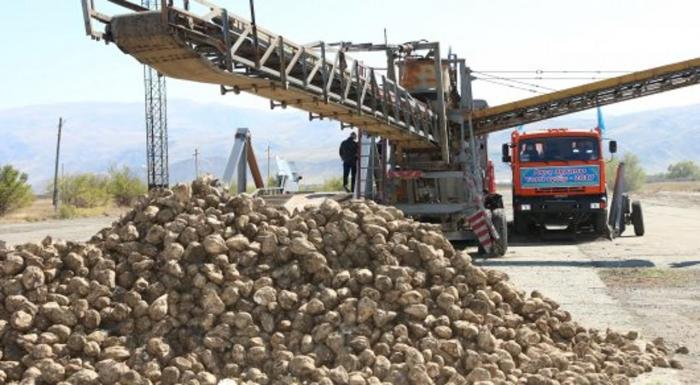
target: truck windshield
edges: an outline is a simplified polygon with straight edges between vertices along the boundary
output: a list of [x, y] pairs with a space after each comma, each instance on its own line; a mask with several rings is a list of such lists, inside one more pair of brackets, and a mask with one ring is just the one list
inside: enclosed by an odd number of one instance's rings
[[520, 162], [538, 162], [561, 161], [583, 161], [598, 160], [600, 154], [598, 141], [594, 138], [584, 137], [552, 137], [550, 138], [539, 138], [527, 139], [520, 142], [519, 150], [519, 158]]

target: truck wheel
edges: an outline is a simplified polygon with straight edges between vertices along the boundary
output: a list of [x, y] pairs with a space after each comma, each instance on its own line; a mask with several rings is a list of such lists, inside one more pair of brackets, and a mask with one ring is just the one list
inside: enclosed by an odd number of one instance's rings
[[500, 257], [506, 254], [508, 243], [508, 239], [507, 220], [504, 209], [497, 209], [492, 211], [492, 221], [497, 232], [500, 238], [494, 243], [492, 251], [489, 256], [492, 257]]
[[643, 236], [645, 232], [643, 220], [643, 215], [642, 211], [641, 202], [637, 201], [633, 201], [631, 209], [631, 220], [633, 225], [635, 236]]

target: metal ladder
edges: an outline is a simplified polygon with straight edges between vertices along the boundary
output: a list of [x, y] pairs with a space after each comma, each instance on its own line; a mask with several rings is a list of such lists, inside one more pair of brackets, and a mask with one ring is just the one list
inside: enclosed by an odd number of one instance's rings
[[355, 197], [376, 200], [381, 200], [383, 195], [384, 175], [384, 169], [380, 155], [377, 149], [378, 144], [377, 138], [369, 135], [361, 134], [359, 137], [359, 162], [358, 179], [356, 185]]

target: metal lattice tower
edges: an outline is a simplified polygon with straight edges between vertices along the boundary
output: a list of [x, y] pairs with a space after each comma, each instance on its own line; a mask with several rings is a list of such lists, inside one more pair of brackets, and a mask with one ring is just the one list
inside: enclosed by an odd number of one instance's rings
[[[169, 183], [168, 160], [167, 111], [166, 80], [164, 76], [149, 66], [144, 66], [145, 110], [147, 141], [147, 162], [148, 184], [149, 189], [168, 187]], [[142, 6], [155, 10], [159, 8], [159, 0], [142, 0]]]

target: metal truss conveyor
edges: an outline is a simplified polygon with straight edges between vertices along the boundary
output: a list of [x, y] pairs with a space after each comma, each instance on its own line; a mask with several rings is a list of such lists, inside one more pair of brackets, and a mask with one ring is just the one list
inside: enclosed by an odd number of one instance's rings
[[[398, 142], [405, 148], [436, 148], [440, 146], [443, 134], [439, 115], [428, 105], [414, 98], [397, 83], [376, 73], [374, 68], [369, 67], [337, 50], [332, 56], [327, 45], [321, 42], [310, 46], [300, 45], [267, 31], [204, 0], [193, 0], [209, 12], [197, 15], [189, 9], [188, 2], [181, 9], [164, 0], [160, 11], [150, 11], [128, 0], [109, 0], [134, 12], [109, 17], [96, 11], [92, 0], [83, 0], [87, 32], [95, 38], [115, 43], [121, 50], [169, 77], [221, 85], [222, 91], [247, 92], [269, 99], [272, 106], [292, 106], [309, 112], [311, 116], [340, 120], [344, 125], [359, 127], [366, 133]], [[103, 33], [92, 28], [93, 19], [106, 25]]]
[[[223, 91], [248, 92], [269, 99], [272, 106], [292, 106], [309, 112], [311, 116], [338, 120], [345, 126], [359, 127], [367, 134], [380, 136], [398, 144], [405, 149], [436, 148], [448, 149], [449, 140], [444, 111], [439, 111], [412, 96], [396, 82], [375, 72], [374, 68], [352, 59], [336, 47], [331, 55], [328, 44], [321, 42], [303, 46], [272, 33], [205, 0], [184, 0], [182, 9], [173, 5], [174, 0], [153, 0], [162, 2], [159, 11], [151, 11], [129, 0], [106, 0], [131, 11], [124, 14], [109, 16], [96, 11], [93, 0], [82, 0], [87, 33], [96, 39], [115, 43], [121, 50], [169, 77], [221, 85]], [[465, 121], [470, 121], [477, 136], [592, 108], [638, 98], [700, 83], [700, 57], [603, 80], [488, 108], [463, 111]], [[205, 12], [197, 13], [190, 10], [189, 3], [196, 4]], [[93, 28], [93, 20], [105, 25], [104, 32]]]
[[473, 112], [473, 119], [474, 129], [477, 134], [484, 134], [580, 111], [591, 108], [620, 102], [676, 89], [700, 83], [700, 58], [694, 59], [640, 71], [542, 95]]

